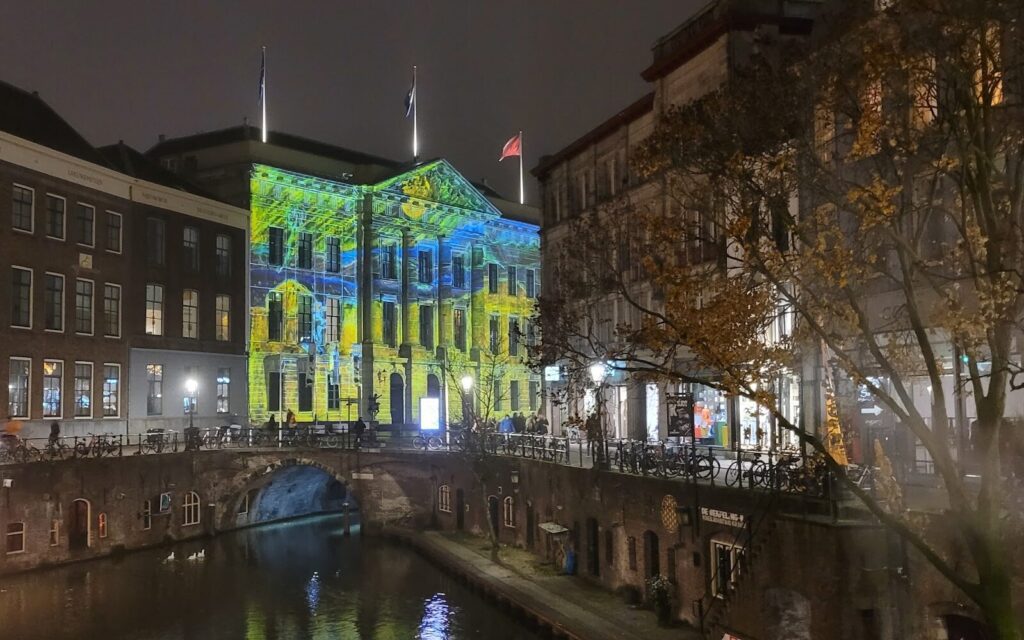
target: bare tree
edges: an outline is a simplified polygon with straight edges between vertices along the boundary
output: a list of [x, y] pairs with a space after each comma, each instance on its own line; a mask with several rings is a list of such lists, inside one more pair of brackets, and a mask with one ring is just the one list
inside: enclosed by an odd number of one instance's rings
[[[632, 164], [658, 191], [658, 197], [627, 198], [576, 220], [541, 310], [545, 360], [572, 363], [580, 370], [599, 357], [636, 374], [704, 384], [756, 401], [780, 427], [795, 433], [869, 510], [978, 606], [998, 639], [1020, 639], [1019, 605], [1021, 511], [1018, 504], [1021, 431], [1008, 413], [1008, 394], [1023, 387], [1019, 343], [1024, 309], [1024, 139], [1021, 3], [1009, 0], [904, 0], [885, 10], [850, 8], [829, 21], [830, 32], [808, 51], [775, 45], [727, 86], [701, 100], [669, 111]], [[865, 491], [847, 474], [845, 447], [824, 429], [808, 429], [782, 411], [774, 379], [814, 367], [834, 370], [838, 377], [868, 394], [928, 452], [945, 496], [945, 524], [955, 532], [953, 545], [937, 542], [928, 534], [936, 519], [913, 508], [895, 477], [882, 477], [878, 494]], [[949, 378], [955, 370], [956, 392], [971, 396], [977, 417], [969, 445], [951, 427]], [[627, 319], [611, 327], [602, 313], [613, 304], [625, 305]], [[932, 393], [926, 403], [915, 402], [914, 383], [926, 382]], [[883, 470], [895, 453], [877, 447]]]

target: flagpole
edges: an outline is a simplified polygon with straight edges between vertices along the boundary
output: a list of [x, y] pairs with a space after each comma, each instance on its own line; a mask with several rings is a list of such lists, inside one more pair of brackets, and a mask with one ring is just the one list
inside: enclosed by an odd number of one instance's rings
[[523, 134], [521, 130], [519, 133], [520, 142], [519, 159], [519, 176], [520, 198], [520, 203], [524, 205], [525, 203], [524, 183], [523, 166]]
[[417, 68], [415, 64], [413, 70], [414, 74], [413, 81], [413, 94], [412, 98], [413, 118], [413, 157], [414, 163], [418, 161], [418, 121], [417, 117], [418, 105]]
[[266, 47], [262, 45], [262, 54], [263, 58], [262, 63], [263, 68], [262, 89], [262, 98], [261, 102], [262, 112], [262, 129], [261, 138], [263, 143], [267, 143], [267, 119], [266, 106], [267, 102], [266, 91]]

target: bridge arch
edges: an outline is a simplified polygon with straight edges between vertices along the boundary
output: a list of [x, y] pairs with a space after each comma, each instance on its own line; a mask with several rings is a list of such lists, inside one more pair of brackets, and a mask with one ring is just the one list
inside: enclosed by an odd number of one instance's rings
[[271, 522], [320, 513], [342, 510], [347, 502], [352, 509], [358, 509], [359, 503], [352, 486], [337, 469], [313, 459], [301, 458], [291, 458], [271, 461], [265, 464], [258, 464], [239, 473], [228, 485], [232, 487], [223, 503], [224, 508], [220, 521], [220, 528], [225, 529]]

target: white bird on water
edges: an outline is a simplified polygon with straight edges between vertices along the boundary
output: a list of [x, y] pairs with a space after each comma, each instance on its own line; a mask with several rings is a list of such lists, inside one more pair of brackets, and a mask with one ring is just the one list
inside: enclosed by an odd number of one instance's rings
[[163, 563], [167, 563], [172, 562], [175, 560], [175, 553], [172, 551], [163, 561]]

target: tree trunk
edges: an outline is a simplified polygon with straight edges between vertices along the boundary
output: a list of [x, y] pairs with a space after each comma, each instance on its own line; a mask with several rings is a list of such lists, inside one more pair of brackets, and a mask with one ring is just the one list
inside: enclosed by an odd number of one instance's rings
[[1023, 640], [1024, 636], [1017, 614], [1013, 605], [1010, 573], [1012, 569], [1008, 566], [1009, 558], [1006, 562], [995, 563], [988, 568], [986, 579], [981, 581], [981, 597], [979, 603], [986, 617], [993, 636], [993, 640]]

